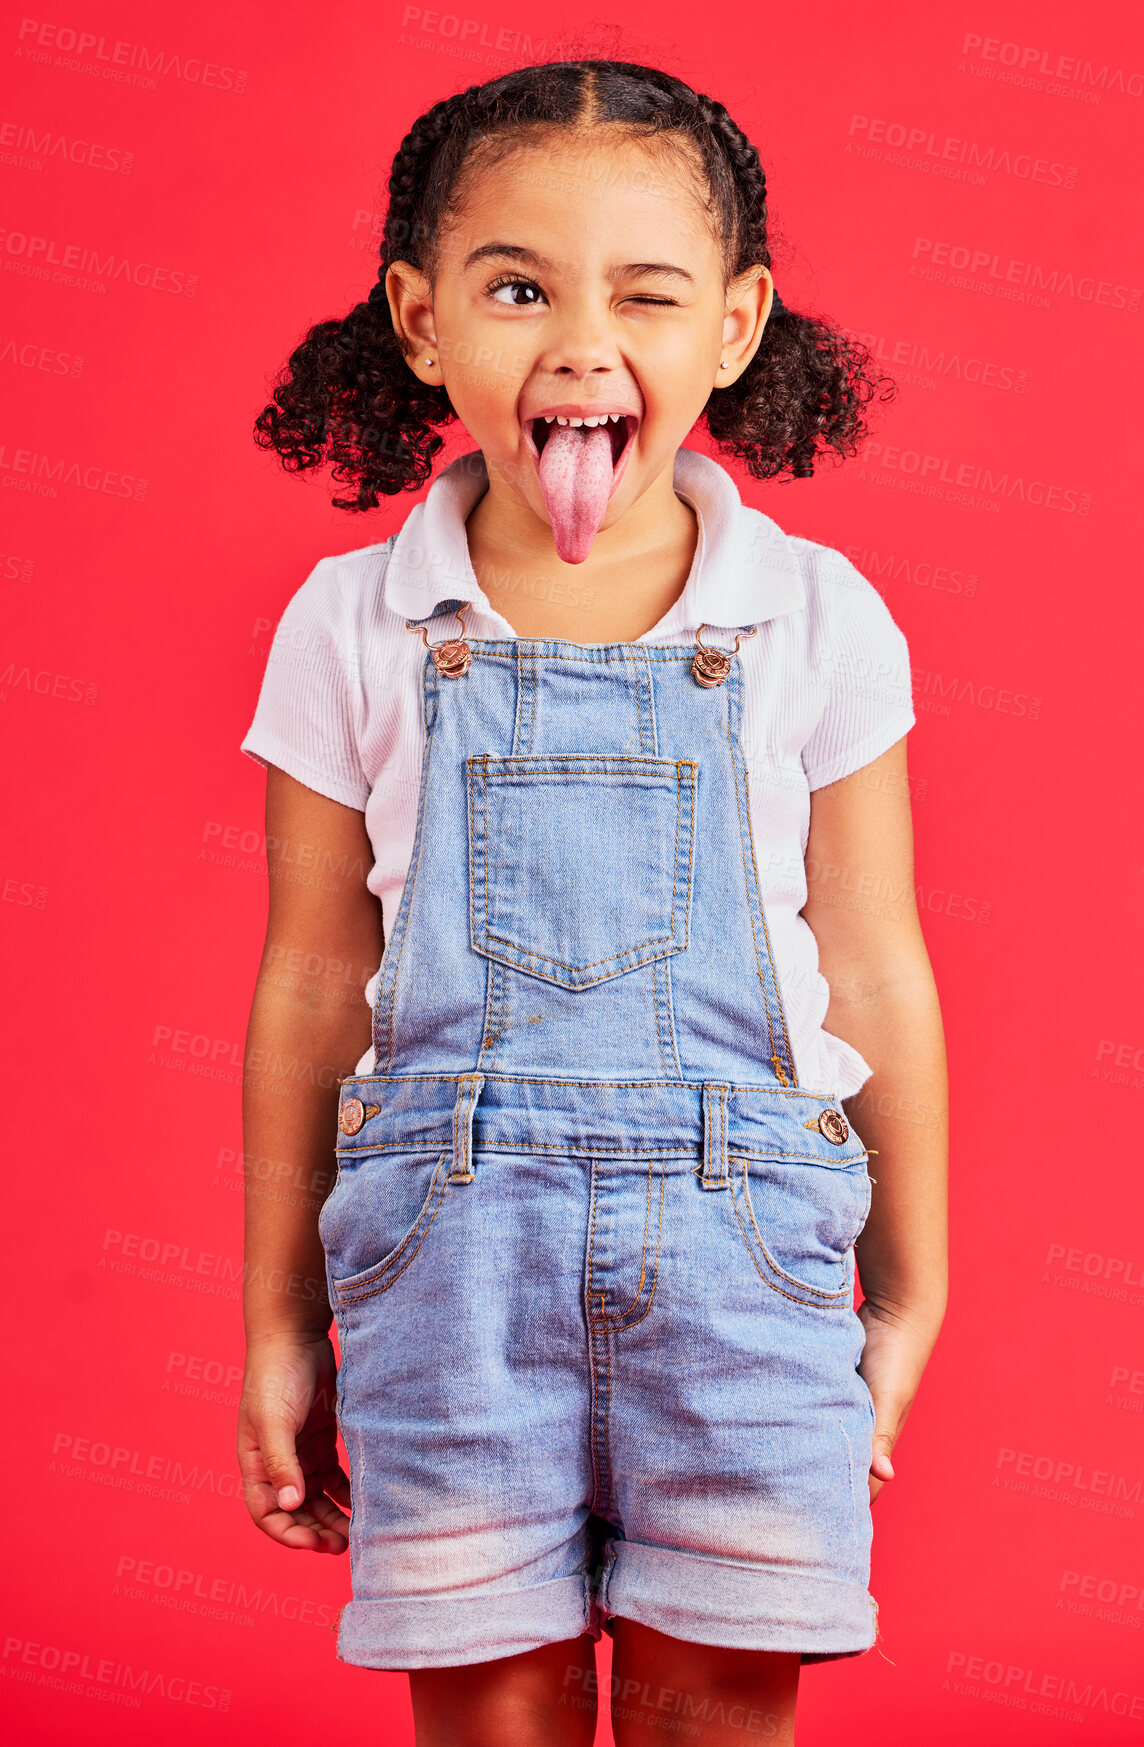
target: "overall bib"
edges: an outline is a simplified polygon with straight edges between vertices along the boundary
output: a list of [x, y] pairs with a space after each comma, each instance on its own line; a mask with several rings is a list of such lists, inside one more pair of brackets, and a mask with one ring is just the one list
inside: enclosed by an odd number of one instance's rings
[[351, 1465], [351, 1601], [342, 1616], [337, 1653], [347, 1662], [389, 1670], [476, 1663], [601, 1630], [618, 1614], [683, 1639], [827, 1660], [871, 1647], [877, 1606], [869, 1595], [871, 1395], [856, 1370], [865, 1334], [853, 1307], [853, 1245], [870, 1208], [865, 1149], [830, 1092], [799, 1086], [760, 900], [739, 725], [741, 673], [733, 656], [724, 683], [697, 683], [692, 648], [473, 639], [469, 671], [424, 665], [426, 740], [414, 855], [381, 967], [373, 1012], [375, 1071], [341, 1081], [336, 1185], [319, 1218], [341, 1351], [337, 1415]]

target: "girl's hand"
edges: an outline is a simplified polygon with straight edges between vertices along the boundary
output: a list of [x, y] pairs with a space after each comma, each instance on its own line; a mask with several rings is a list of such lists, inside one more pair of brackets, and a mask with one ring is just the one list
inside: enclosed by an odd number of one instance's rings
[[866, 1328], [866, 1343], [858, 1369], [872, 1395], [875, 1409], [875, 1426], [868, 1492], [872, 1504], [886, 1481], [896, 1477], [890, 1454], [902, 1430], [937, 1337], [937, 1327], [930, 1328], [928, 1318], [876, 1307], [868, 1298], [857, 1309]]
[[338, 1460], [336, 1446], [336, 1366], [331, 1343], [327, 1334], [297, 1331], [260, 1338], [249, 1347], [239, 1412], [238, 1453], [247, 1506], [256, 1525], [285, 1548], [343, 1554], [348, 1548], [349, 1517], [338, 1506], [350, 1507], [350, 1484]]

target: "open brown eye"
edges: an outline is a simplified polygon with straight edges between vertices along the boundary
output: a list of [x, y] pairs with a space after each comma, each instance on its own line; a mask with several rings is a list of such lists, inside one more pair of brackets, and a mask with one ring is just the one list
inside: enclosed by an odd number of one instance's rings
[[543, 295], [538, 286], [531, 282], [520, 280], [501, 281], [490, 289], [493, 300], [521, 307], [525, 307], [537, 304], [543, 300]]

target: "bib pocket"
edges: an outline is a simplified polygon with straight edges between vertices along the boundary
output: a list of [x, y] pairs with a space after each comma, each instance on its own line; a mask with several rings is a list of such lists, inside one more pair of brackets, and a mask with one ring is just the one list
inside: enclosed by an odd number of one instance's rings
[[833, 1164], [739, 1157], [730, 1158], [733, 1212], [749, 1254], [764, 1282], [779, 1294], [809, 1307], [826, 1310], [851, 1308], [853, 1289], [853, 1246], [867, 1219], [871, 1198], [871, 1185], [865, 1157]]
[[471, 944], [481, 955], [568, 989], [583, 989], [688, 948], [698, 766], [694, 762], [635, 757], [571, 754], [547, 757], [472, 758], [468, 762]]
[[443, 1206], [451, 1153], [399, 1152], [367, 1152], [360, 1156], [340, 1156], [338, 1180], [319, 1217], [319, 1233], [327, 1258], [327, 1273], [334, 1304], [342, 1308], [390, 1289], [416, 1261]]

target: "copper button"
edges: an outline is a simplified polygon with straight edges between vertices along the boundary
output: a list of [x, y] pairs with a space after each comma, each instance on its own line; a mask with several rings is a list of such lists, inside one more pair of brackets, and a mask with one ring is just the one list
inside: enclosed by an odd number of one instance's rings
[[365, 1110], [363, 1102], [358, 1097], [351, 1097], [342, 1102], [338, 1119], [340, 1131], [347, 1135], [356, 1134], [361, 1128], [365, 1120]]
[[845, 1117], [836, 1110], [827, 1108], [820, 1113], [818, 1123], [820, 1131], [830, 1143], [841, 1145], [848, 1139], [850, 1132], [849, 1125]]
[[692, 662], [692, 673], [699, 685], [709, 689], [723, 684], [731, 670], [731, 657], [727, 652], [701, 645]]
[[431, 648], [432, 659], [439, 673], [446, 678], [458, 678], [467, 673], [472, 661], [472, 652], [467, 642], [463, 639], [455, 639], [444, 642]]

